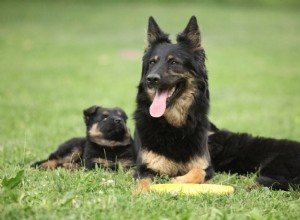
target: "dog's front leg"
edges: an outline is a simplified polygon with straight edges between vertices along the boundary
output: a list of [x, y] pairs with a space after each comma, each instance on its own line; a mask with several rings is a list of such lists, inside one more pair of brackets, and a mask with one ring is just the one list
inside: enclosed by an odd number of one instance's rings
[[56, 169], [59, 165], [59, 164], [58, 160], [54, 159], [48, 159], [40, 161], [39, 161], [35, 163], [32, 165], [30, 166], [33, 167], [38, 167], [46, 170], [47, 169]]
[[203, 183], [205, 180], [206, 172], [204, 170], [197, 168], [193, 168], [186, 174], [182, 176], [175, 177], [171, 182], [174, 183]]
[[150, 192], [150, 186], [154, 179], [157, 174], [152, 170], [148, 168], [144, 165], [139, 165], [134, 175], [134, 177], [137, 181], [138, 183], [136, 189], [135, 188], [133, 195], [137, 194]]

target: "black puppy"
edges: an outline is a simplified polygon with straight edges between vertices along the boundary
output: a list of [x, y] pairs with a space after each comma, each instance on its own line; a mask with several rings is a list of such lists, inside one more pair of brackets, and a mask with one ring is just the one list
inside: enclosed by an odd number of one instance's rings
[[288, 190], [290, 186], [295, 187], [300, 187], [300, 143], [298, 142], [287, 140], [278, 140], [270, 138], [254, 137], [245, 133], [236, 133], [225, 130], [220, 130], [212, 124], [211, 127], [212, 132], [209, 137], [209, 148], [212, 161], [215, 171], [243, 174], [254, 172], [258, 172], [257, 182], [261, 185], [276, 189]]
[[67, 169], [78, 169], [82, 164], [88, 169], [92, 169], [96, 166], [113, 169], [114, 170], [118, 168], [118, 162], [125, 168], [128, 168], [135, 165], [135, 154], [129, 129], [126, 125], [127, 115], [121, 108], [104, 108], [97, 106], [93, 106], [83, 111], [85, 124], [86, 124], [86, 137], [73, 138], [59, 145], [58, 149], [45, 160], [39, 161], [33, 164], [34, 167], [38, 166], [45, 169], [53, 169], [59, 166], [63, 166]]

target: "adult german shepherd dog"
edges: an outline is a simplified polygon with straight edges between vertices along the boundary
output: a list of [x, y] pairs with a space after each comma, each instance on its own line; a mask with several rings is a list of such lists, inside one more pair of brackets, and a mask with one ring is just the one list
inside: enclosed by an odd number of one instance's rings
[[176, 43], [172, 44], [167, 34], [163, 32], [155, 21], [153, 17], [149, 17], [148, 30], [148, 46], [145, 50], [143, 58], [142, 75], [138, 88], [138, 92], [136, 100], [137, 106], [134, 116], [136, 124], [135, 137], [135, 146], [139, 151], [136, 176], [140, 180], [140, 186], [145, 187], [146, 191], [149, 189], [149, 179], [153, 179], [157, 175], [167, 175], [173, 178], [173, 182], [182, 183], [201, 183], [213, 177], [213, 173], [208, 148], [208, 137], [209, 121], [207, 116], [209, 109], [209, 100], [208, 79], [205, 64], [205, 53], [201, 43], [201, 39], [196, 17], [192, 16], [183, 32], [178, 34]]

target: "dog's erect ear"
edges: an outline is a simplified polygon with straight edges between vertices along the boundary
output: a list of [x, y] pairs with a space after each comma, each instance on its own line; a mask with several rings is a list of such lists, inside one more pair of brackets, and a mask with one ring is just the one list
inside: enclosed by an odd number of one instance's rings
[[147, 36], [148, 44], [149, 48], [155, 44], [165, 42], [170, 43], [170, 41], [168, 37], [168, 34], [165, 33], [161, 30], [156, 22], [152, 16], [149, 17], [148, 26]]
[[190, 46], [192, 50], [196, 50], [201, 49], [201, 38], [199, 28], [197, 22], [197, 20], [195, 16], [192, 16], [189, 21], [186, 27], [183, 32], [177, 35], [177, 42], [180, 43], [184, 43]]
[[84, 110], [83, 111], [84, 120], [86, 124], [89, 122], [90, 117], [94, 115], [99, 108], [101, 108], [101, 107], [94, 105], [96, 106], [92, 106]]

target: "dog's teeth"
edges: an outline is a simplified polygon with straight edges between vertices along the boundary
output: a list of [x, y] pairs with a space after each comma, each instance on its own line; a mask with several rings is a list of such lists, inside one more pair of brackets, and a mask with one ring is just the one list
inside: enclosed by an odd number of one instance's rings
[[176, 88], [174, 87], [169, 91], [168, 98], [172, 96], [174, 93]]
[[173, 87], [171, 91], [171, 94], [172, 96], [175, 91], [175, 87]]

